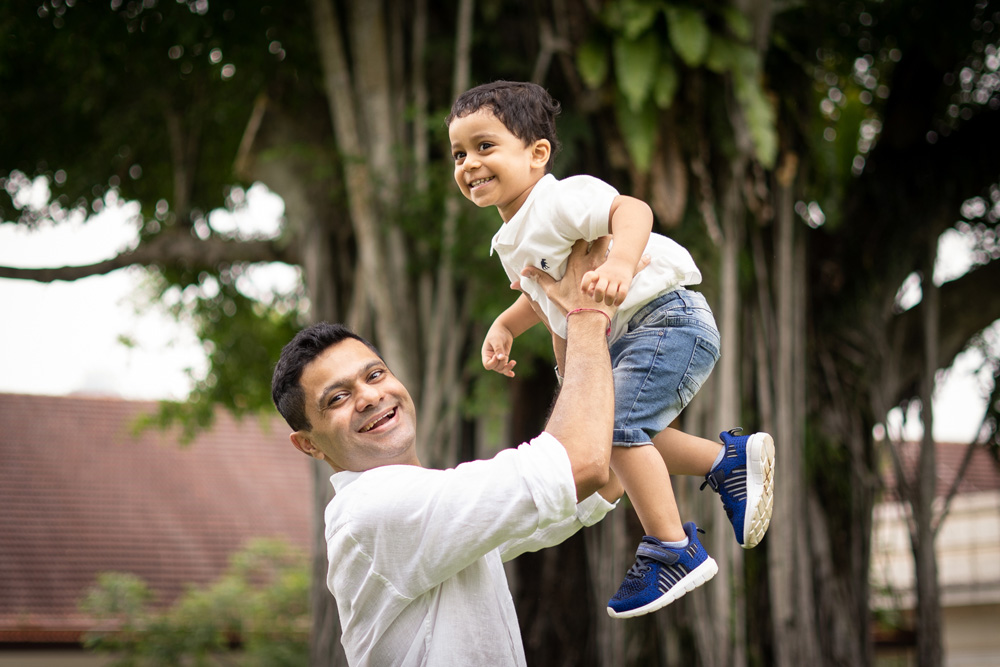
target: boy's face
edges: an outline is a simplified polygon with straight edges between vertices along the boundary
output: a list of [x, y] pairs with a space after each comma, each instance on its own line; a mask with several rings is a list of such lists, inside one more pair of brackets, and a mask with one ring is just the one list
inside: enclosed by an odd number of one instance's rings
[[531, 189], [544, 175], [551, 148], [549, 140], [541, 139], [527, 145], [517, 137], [488, 109], [482, 109], [468, 115], [454, 119], [448, 128], [455, 164], [455, 179], [461, 191], [467, 198], [480, 207], [496, 206], [505, 223], [517, 212], [526, 199]]

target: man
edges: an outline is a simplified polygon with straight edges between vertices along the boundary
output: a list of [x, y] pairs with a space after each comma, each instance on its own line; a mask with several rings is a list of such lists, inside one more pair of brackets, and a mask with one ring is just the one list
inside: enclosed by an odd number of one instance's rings
[[445, 471], [422, 468], [415, 446], [415, 408], [409, 395], [371, 345], [340, 325], [318, 324], [301, 331], [283, 350], [271, 384], [274, 402], [293, 430], [290, 439], [297, 449], [330, 465], [336, 494], [325, 513], [329, 566], [327, 584], [336, 599], [343, 630], [342, 642], [351, 665], [525, 665], [525, 658], [517, 620], [502, 563], [521, 553], [558, 544], [580, 528], [602, 519], [624, 491], [609, 470], [614, 399], [606, 332], [615, 307], [596, 303], [579, 289], [583, 274], [603, 261], [608, 244], [599, 241], [589, 253], [584, 242], [574, 247], [564, 279], [557, 283], [541, 271], [525, 269], [569, 316], [563, 385], [543, 433], [517, 448], [504, 450], [492, 459], [467, 463]]

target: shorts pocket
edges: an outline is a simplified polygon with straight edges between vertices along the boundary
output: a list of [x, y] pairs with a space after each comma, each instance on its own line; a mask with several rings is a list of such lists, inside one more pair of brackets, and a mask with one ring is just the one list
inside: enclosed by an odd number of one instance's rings
[[720, 356], [720, 352], [717, 346], [713, 341], [701, 336], [697, 336], [689, 362], [678, 389], [678, 394], [682, 408], [687, 406], [700, 389], [711, 373]]

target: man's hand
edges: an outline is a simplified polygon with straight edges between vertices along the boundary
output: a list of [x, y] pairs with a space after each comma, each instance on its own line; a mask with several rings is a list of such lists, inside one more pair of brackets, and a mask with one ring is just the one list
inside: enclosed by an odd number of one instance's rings
[[604, 262], [610, 238], [603, 237], [591, 244], [584, 240], [578, 240], [573, 246], [567, 261], [566, 271], [562, 279], [558, 282], [546, 273], [534, 267], [527, 267], [521, 272], [522, 276], [535, 280], [554, 304], [565, 313], [580, 308], [595, 307], [612, 317], [616, 308], [595, 303], [593, 299], [581, 290], [582, 278], [584, 274], [596, 268]]
[[[534, 279], [546, 293], [550, 300], [565, 313], [578, 308], [596, 308], [612, 317], [617, 308], [617, 304], [596, 300], [581, 289], [584, 275], [595, 270], [604, 263], [607, 257], [611, 242], [611, 236], [605, 236], [596, 240], [591, 244], [583, 240], [578, 240], [573, 246], [567, 261], [566, 273], [560, 281], [555, 281], [546, 273], [534, 267], [526, 267], [520, 275]], [[643, 255], [633, 274], [643, 270], [650, 262], [649, 255]], [[519, 290], [519, 282], [515, 282], [512, 287]]]

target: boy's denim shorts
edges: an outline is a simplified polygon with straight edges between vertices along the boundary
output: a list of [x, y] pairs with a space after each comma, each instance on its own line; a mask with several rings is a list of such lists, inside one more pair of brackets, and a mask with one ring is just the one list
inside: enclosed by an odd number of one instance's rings
[[666, 428], [688, 404], [709, 376], [720, 355], [720, 336], [710, 307], [702, 294], [691, 290], [679, 289], [656, 298], [641, 309], [631, 318], [626, 332], [610, 346], [616, 402], [615, 425], [612, 442], [616, 447], [649, 444], [655, 435]]

